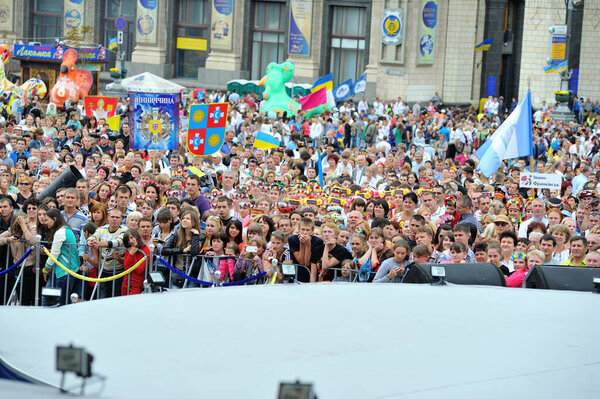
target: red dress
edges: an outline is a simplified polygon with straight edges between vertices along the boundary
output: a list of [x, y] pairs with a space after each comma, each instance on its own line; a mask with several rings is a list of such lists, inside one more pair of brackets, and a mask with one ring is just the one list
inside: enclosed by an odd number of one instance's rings
[[[141, 294], [143, 290], [143, 285], [145, 278], [146, 261], [144, 261], [139, 267], [130, 273], [124, 276], [121, 289], [121, 296]], [[144, 246], [139, 249], [143, 252], [138, 251], [133, 255], [128, 252], [130, 251], [125, 251], [124, 264], [124, 270], [128, 270], [131, 268], [146, 255], [146, 259], [150, 256], [150, 249], [146, 246]], [[129, 283], [129, 293], [127, 292]]]

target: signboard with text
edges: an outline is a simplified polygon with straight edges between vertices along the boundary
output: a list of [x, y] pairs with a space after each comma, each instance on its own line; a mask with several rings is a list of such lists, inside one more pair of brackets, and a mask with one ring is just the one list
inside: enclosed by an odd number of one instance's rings
[[561, 175], [555, 174], [536, 173], [524, 171], [520, 175], [520, 188], [529, 188], [552, 189], [561, 189], [562, 179]]

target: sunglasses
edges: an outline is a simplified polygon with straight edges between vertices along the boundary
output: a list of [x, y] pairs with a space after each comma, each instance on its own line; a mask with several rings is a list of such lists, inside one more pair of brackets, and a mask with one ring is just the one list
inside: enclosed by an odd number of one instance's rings
[[494, 224], [497, 226], [506, 226], [509, 224], [505, 222], [495, 222]]
[[19, 182], [19, 185], [26, 186], [30, 185], [30, 183], [26, 182]]

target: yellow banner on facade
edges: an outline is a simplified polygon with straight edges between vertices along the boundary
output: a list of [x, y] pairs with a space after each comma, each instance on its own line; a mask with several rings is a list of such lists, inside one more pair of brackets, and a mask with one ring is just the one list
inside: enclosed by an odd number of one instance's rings
[[177, 49], [191, 50], [206, 51], [207, 49], [207, 40], [205, 39], [190, 38], [182, 37], [177, 37]]

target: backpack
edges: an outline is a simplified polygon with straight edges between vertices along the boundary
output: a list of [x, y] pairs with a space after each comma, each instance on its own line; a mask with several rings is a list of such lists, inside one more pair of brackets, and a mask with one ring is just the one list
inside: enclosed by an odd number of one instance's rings
[[367, 282], [369, 281], [372, 270], [371, 269], [372, 263], [370, 258], [361, 264], [358, 275], [358, 277], [359, 282]]

